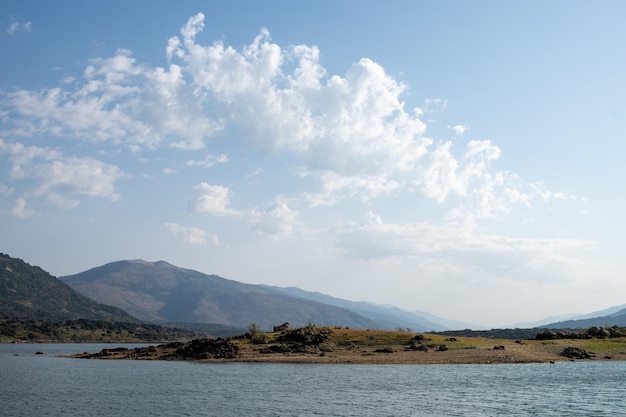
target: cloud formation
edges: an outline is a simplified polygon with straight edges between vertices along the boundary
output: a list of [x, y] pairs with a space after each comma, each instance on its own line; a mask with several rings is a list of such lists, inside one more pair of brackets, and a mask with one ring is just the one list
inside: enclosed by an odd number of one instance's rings
[[[42, 196], [50, 203], [67, 208], [73, 208], [79, 204], [78, 195], [103, 198], [115, 201], [121, 196], [115, 191], [115, 182], [125, 177], [124, 173], [115, 165], [108, 164], [91, 157], [70, 157], [63, 155], [60, 151], [45, 147], [26, 146], [19, 142], [8, 143], [0, 139], [0, 157], [5, 157], [13, 163], [8, 176], [13, 180], [34, 180], [34, 186], [25, 192], [34, 197]], [[26, 203], [19, 203], [20, 207]]]
[[[438, 142], [426, 136], [426, 124], [421, 118], [445, 111], [447, 100], [439, 98], [425, 100], [424, 108], [409, 108], [403, 98], [407, 87], [386, 73], [382, 66], [366, 57], [358, 60], [342, 74], [329, 74], [321, 63], [320, 51], [316, 46], [295, 45], [284, 48], [272, 41], [268, 30], [264, 29], [247, 45], [238, 50], [219, 41], [204, 46], [196, 40], [204, 27], [204, 15], [198, 12], [181, 28], [180, 35], [171, 37], [166, 46], [167, 67], [153, 67], [137, 62], [130, 50], [120, 49], [113, 57], [92, 59], [80, 78], [66, 78], [60, 87], [0, 92], [0, 109], [3, 136], [27, 140], [52, 136], [67, 140], [126, 147], [133, 152], [169, 147], [191, 150], [204, 148], [215, 140], [240, 141], [257, 149], [290, 156], [292, 173], [306, 179], [308, 187], [296, 196], [311, 207], [331, 206], [349, 198], [365, 202], [380, 198], [419, 195], [446, 205], [449, 217], [479, 219], [501, 216], [517, 205], [529, 207], [534, 200], [548, 200], [574, 197], [549, 191], [542, 183], [528, 183], [514, 173], [496, 168], [501, 154], [500, 148], [487, 139], [471, 140], [460, 146], [452, 141]], [[63, 199], [60, 190], [66, 185], [75, 193], [117, 199], [113, 183], [122, 176], [118, 168], [92, 159], [42, 157], [46, 163], [24, 165], [14, 162], [13, 177], [28, 176], [40, 179], [36, 192], [67, 206], [79, 204], [77, 200]], [[232, 190], [222, 186], [202, 183], [194, 188], [189, 205], [189, 211], [222, 216], [240, 216], [248, 210], [236, 211], [229, 207]], [[186, 166], [207, 168], [230, 161], [226, 154], [209, 155], [204, 159], [188, 159]], [[468, 130], [461, 124], [448, 127], [460, 136]], [[42, 147], [39, 152], [55, 152]], [[166, 174], [176, 172], [168, 167]]]
[[231, 193], [228, 188], [218, 185], [211, 185], [205, 182], [202, 182], [192, 189], [192, 195], [189, 201], [188, 207], [190, 212], [215, 215], [218, 216], [236, 216], [240, 214], [230, 207], [230, 197]]
[[24, 23], [19, 22], [19, 21], [12, 17], [10, 17], [10, 21], [8, 27], [7, 25], [6, 31], [10, 36], [14, 36], [17, 33], [21, 31], [26, 32], [30, 32], [32, 28], [32, 22], [28, 21]]
[[207, 233], [201, 229], [194, 227], [188, 227], [182, 226], [176, 223], [164, 223], [169, 232], [176, 236], [180, 240], [186, 243], [193, 245], [205, 245], [207, 242]]

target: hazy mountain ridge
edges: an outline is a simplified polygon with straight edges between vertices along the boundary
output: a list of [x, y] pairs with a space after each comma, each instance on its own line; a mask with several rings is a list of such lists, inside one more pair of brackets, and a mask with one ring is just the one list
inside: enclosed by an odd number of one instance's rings
[[[246, 284], [224, 278], [174, 266], [164, 261], [148, 262], [141, 260], [113, 262], [78, 274], [57, 279], [42, 269], [4, 254], [0, 254], [0, 317], [45, 320], [69, 320], [84, 319], [117, 322], [135, 322], [139, 319], [154, 323], [183, 323], [203, 329], [207, 326], [217, 326], [228, 333], [233, 326], [244, 330], [252, 321], [267, 329], [286, 320], [296, 327], [311, 322], [326, 325], [339, 325], [357, 328], [395, 329], [402, 328], [418, 331], [441, 331], [465, 328], [477, 329], [481, 327], [444, 319], [424, 312], [410, 312], [391, 306], [344, 300], [316, 292], [310, 292], [293, 287], [287, 288]], [[526, 327], [535, 328], [585, 328], [593, 326], [626, 326], [626, 305], [621, 305], [563, 320]]]
[[567, 320], [548, 324], [542, 327], [557, 329], [582, 329], [596, 326], [603, 327], [617, 326], [620, 327], [626, 327], [626, 309], [622, 309], [608, 315], [587, 318]]
[[295, 297], [324, 303], [347, 309], [368, 318], [380, 328], [386, 329], [405, 328], [413, 330], [426, 331], [438, 331], [450, 329], [448, 327], [436, 321], [436, 319], [428, 319], [393, 306], [382, 305], [366, 302], [358, 302], [341, 299], [317, 292], [310, 292], [294, 287], [282, 287], [266, 286], [269, 288]]
[[265, 329], [287, 321], [295, 325], [305, 325], [310, 321], [320, 324], [339, 325], [364, 328], [375, 327], [371, 320], [352, 311], [330, 305], [289, 296], [265, 286], [246, 284], [224, 278], [174, 266], [164, 261], [148, 262], [140, 260], [114, 262], [77, 274], [59, 278], [78, 291], [98, 301], [122, 308], [141, 319], [154, 322], [169, 322], [214, 323], [232, 326], [245, 327], [253, 321]]

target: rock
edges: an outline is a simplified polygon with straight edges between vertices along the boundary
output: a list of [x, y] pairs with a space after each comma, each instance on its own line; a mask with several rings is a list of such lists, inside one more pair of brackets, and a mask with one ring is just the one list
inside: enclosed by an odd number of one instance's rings
[[551, 329], [546, 329], [542, 332], [537, 334], [535, 338], [537, 340], [552, 340], [558, 338], [557, 334], [550, 330]]
[[581, 348], [573, 347], [565, 347], [558, 355], [574, 359], [589, 359], [593, 357], [590, 353]]
[[328, 341], [332, 332], [329, 328], [318, 328], [314, 326], [305, 327], [293, 330], [287, 331], [280, 335], [277, 339], [282, 342], [290, 342], [301, 343], [307, 345], [318, 345]]
[[597, 338], [605, 338], [610, 336], [611, 334], [609, 331], [601, 327], [597, 326], [593, 326], [587, 330], [587, 333]]
[[273, 326], [273, 332], [280, 332], [289, 331], [290, 329], [290, 324], [287, 322], [283, 324], [278, 326]]

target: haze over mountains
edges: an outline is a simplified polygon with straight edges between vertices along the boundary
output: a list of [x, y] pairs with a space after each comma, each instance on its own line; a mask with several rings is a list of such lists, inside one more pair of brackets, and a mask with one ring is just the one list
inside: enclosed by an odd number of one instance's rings
[[[68, 320], [80, 318], [113, 322], [186, 323], [192, 325], [210, 324], [241, 330], [254, 322], [264, 330], [287, 321], [298, 327], [311, 323], [323, 325], [384, 329], [410, 329], [415, 332], [469, 329], [479, 330], [480, 326], [448, 320], [423, 312], [410, 312], [391, 306], [345, 300], [314, 292], [309, 292], [299, 289], [247, 284], [174, 266], [164, 261], [150, 262], [135, 260], [114, 262], [77, 274], [57, 279], [40, 268], [0, 253], [0, 317], [7, 317], [46, 320]], [[545, 322], [511, 327], [540, 328], [586, 328], [592, 326], [626, 326], [626, 304], [587, 314], [571, 317], [566, 321]]]
[[297, 327], [310, 323], [365, 328], [394, 329], [398, 327], [407, 328], [417, 331], [446, 330], [446, 326], [393, 307], [347, 301], [317, 293], [312, 293], [294, 288], [283, 288], [247, 284], [174, 266], [163, 261], [151, 262], [139, 260], [113, 262], [78, 274], [59, 278], [77, 291], [100, 302], [121, 308], [140, 319], [153, 322], [209, 322], [238, 327], [244, 327], [253, 322], [266, 329], [286, 321]]

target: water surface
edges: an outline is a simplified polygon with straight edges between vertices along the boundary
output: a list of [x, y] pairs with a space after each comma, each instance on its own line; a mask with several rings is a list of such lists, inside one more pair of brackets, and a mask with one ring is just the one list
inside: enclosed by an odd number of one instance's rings
[[565, 362], [553, 364], [442, 365], [366, 365], [222, 363], [214, 364], [181, 362], [81, 360], [59, 357], [55, 355], [99, 350], [116, 345], [37, 344], [33, 345], [0, 345], [0, 416], [339, 416], [613, 416], [622, 414], [626, 408], [626, 362]]

